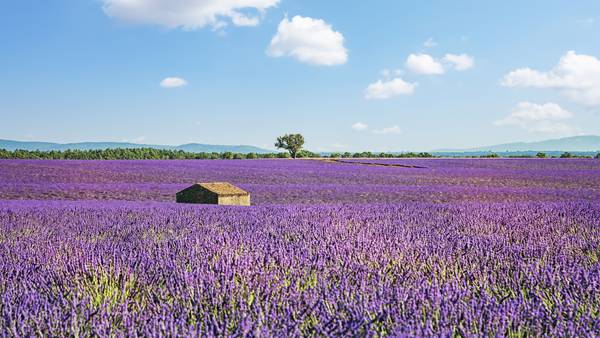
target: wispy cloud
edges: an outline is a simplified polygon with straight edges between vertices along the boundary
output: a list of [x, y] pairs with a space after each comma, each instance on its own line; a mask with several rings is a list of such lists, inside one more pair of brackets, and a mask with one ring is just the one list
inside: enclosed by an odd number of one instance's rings
[[359, 131], [363, 131], [368, 129], [368, 125], [364, 123], [360, 122], [356, 122], [356, 123], [352, 125], [352, 129]]
[[429, 39], [425, 41], [423, 45], [427, 48], [432, 48], [438, 46], [438, 44], [434, 39], [430, 37]]
[[334, 143], [329, 145], [329, 146], [317, 148], [317, 151], [324, 152], [336, 152], [346, 150], [350, 147], [348, 145], [340, 142], [336, 142]]
[[600, 17], [587, 17], [589, 18], [585, 18], [578, 20], [577, 21], [578, 24], [584, 26], [591, 26], [596, 24], [600, 21]]
[[538, 104], [527, 102], [521, 102], [514, 108], [509, 115], [502, 119], [493, 122], [497, 126], [515, 126], [532, 133], [539, 133], [552, 134], [560, 136], [569, 136], [581, 134], [581, 130], [564, 122], [574, 117], [574, 113], [566, 110], [555, 103]]
[[401, 134], [401, 132], [402, 132], [400, 127], [396, 125], [388, 127], [380, 129], [379, 129], [372, 131], [376, 134], [384, 135], [395, 134]]
[[218, 1], [196, 0], [102, 0], [104, 12], [110, 17], [127, 22], [158, 25], [173, 28], [181, 27], [186, 30], [194, 30], [209, 26], [217, 31], [230, 23], [236, 26], [254, 26], [258, 25], [264, 12], [268, 9], [276, 6], [280, 0], [236, 0]]
[[131, 143], [141, 143], [145, 141], [147, 139], [146, 136], [140, 136], [135, 138], [129, 139], [123, 139], [122, 142]]

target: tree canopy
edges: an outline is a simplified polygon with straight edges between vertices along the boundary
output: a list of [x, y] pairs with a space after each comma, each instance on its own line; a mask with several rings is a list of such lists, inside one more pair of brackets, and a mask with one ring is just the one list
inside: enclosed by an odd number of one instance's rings
[[297, 158], [298, 153], [302, 148], [304, 144], [304, 137], [300, 134], [287, 134], [277, 138], [277, 142], [275, 143], [275, 147], [287, 150], [292, 158]]

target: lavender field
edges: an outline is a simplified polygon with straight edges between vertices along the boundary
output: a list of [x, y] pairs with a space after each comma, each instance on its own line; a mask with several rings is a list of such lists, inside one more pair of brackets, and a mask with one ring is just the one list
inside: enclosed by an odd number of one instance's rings
[[[367, 336], [600, 336], [600, 159], [410, 159], [370, 161], [374, 163], [410, 166], [414, 168], [303, 160], [147, 161], [58, 161], [0, 160], [0, 336]], [[176, 192], [198, 181], [228, 181], [252, 193], [253, 207], [234, 207], [183, 205], [174, 202]]]

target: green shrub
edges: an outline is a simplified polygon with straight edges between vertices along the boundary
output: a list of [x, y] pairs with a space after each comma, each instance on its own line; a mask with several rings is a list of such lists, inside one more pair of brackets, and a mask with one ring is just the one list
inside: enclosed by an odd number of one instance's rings
[[564, 152], [564, 153], [560, 155], [560, 158], [573, 158], [573, 155], [572, 154], [568, 152]]
[[301, 150], [297, 153], [297, 157], [300, 158], [315, 158], [320, 157], [320, 155], [307, 150]]

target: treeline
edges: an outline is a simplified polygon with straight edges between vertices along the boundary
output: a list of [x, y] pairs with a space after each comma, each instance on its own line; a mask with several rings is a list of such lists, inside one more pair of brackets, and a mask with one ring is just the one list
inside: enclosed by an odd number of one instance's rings
[[[213, 152], [209, 153], [205, 152], [197, 153], [178, 150], [169, 150], [149, 148], [120, 148], [116, 149], [88, 150], [43, 151], [35, 150], [18, 150], [10, 151], [0, 148], [0, 159], [45, 159], [68, 160], [182, 160], [205, 159], [257, 159], [290, 158], [290, 154], [286, 152], [261, 154], [253, 153], [239, 153], [225, 152], [221, 153]], [[361, 152], [353, 153], [347, 152], [324, 155], [303, 150], [297, 153], [297, 158], [317, 158], [321, 157], [338, 158], [431, 158], [436, 156], [426, 152], [388, 153]], [[468, 158], [499, 158], [503, 157], [516, 158], [548, 158], [552, 157], [569, 158], [589, 158], [593, 156], [579, 156], [566, 152], [558, 156], [548, 156], [541, 152], [536, 155], [519, 155], [501, 156], [494, 153], [477, 156], [460, 156]], [[600, 152], [594, 157], [600, 160]]]
[[[203, 159], [256, 159], [291, 158], [288, 152], [259, 154], [255, 153], [239, 153], [225, 152], [221, 153], [213, 152], [209, 153], [203, 152], [199, 153], [187, 152], [180, 150], [169, 150], [149, 148], [119, 148], [115, 149], [91, 150], [40, 151], [38, 150], [19, 150], [9, 151], [4, 149], [0, 149], [0, 159], [45, 159], [68, 160], [180, 160]], [[416, 157], [420, 158], [433, 157], [430, 153], [410, 153], [398, 154], [365, 152], [355, 153], [335, 153], [325, 156], [305, 150], [300, 150], [297, 155], [298, 158], [315, 158], [322, 157], [345, 158], [381, 158], [404, 157], [411, 158]]]
[[[569, 152], [564, 152], [558, 157], [561, 158], [592, 158], [592, 156], [585, 156], [573, 154]], [[539, 153], [537, 153], [536, 157], [540, 158], [544, 158], [548, 157], [545, 153], [541, 152]], [[600, 159], [600, 153], [597, 153], [594, 158], [599, 159]]]
[[114, 149], [90, 150], [38, 151], [40, 150], [17, 150], [11, 151], [0, 149], [0, 159], [45, 159], [68, 160], [180, 160], [203, 159], [246, 159], [269, 158], [289, 158], [289, 153], [276, 153], [262, 154], [250, 153], [246, 154], [227, 152], [220, 153], [214, 152], [207, 153], [207, 152], [196, 153], [179, 150], [172, 150], [149, 148], [116, 148]]
[[[550, 156], [543, 152], [539, 152], [535, 155], [513, 155], [503, 156], [506, 158], [593, 158], [600, 159], [600, 152], [594, 156], [586, 155], [581, 155], [573, 154], [569, 152], [565, 152], [557, 156]], [[495, 153], [483, 155], [477, 156], [472, 156], [470, 157], [487, 158], [498, 158], [502, 157]]]
[[379, 153], [367, 152], [359, 152], [355, 153], [345, 152], [343, 153], [332, 153], [324, 157], [337, 158], [431, 158], [435, 157], [432, 154], [424, 152], [416, 153], [412, 152], [402, 153], [387, 153], [383, 152]]

